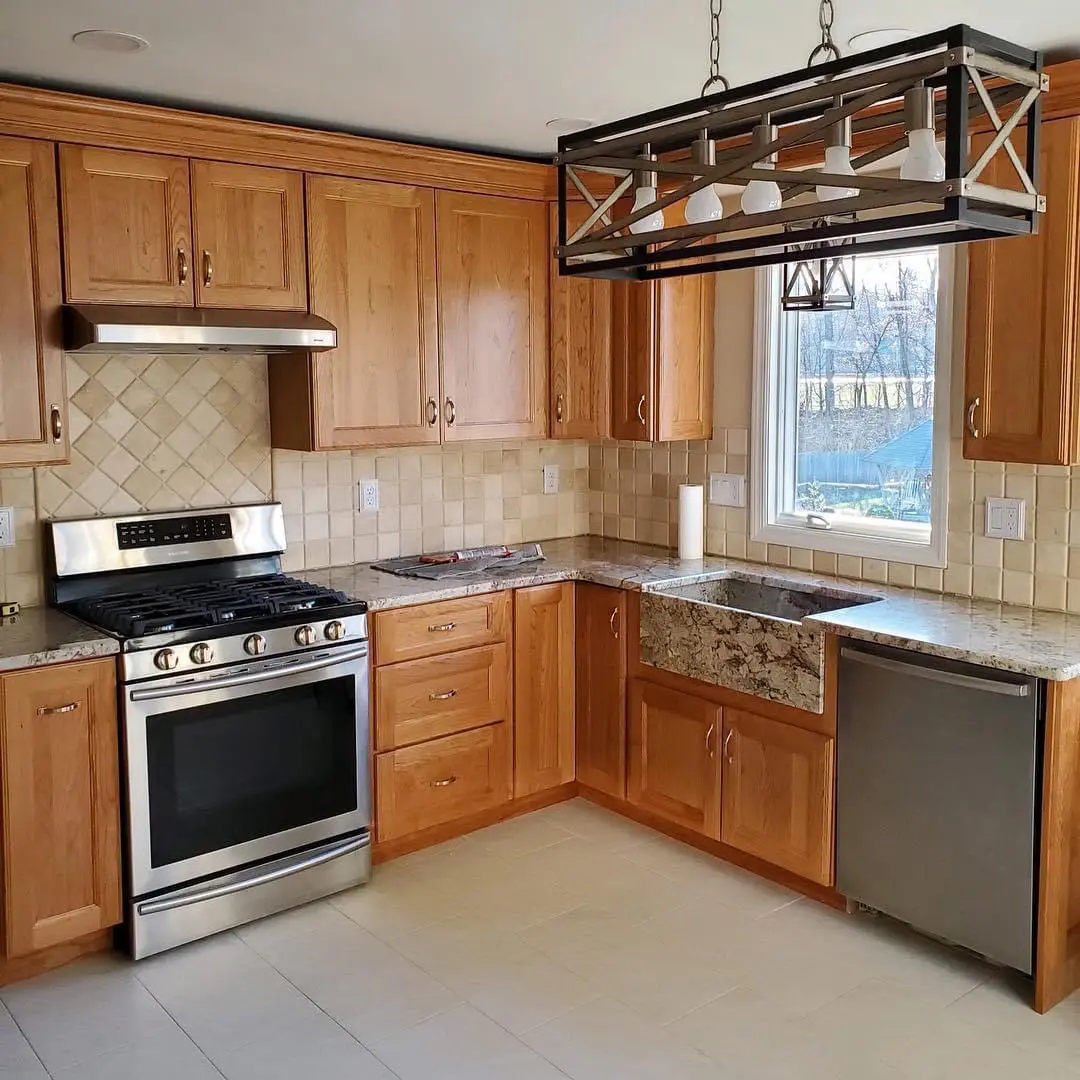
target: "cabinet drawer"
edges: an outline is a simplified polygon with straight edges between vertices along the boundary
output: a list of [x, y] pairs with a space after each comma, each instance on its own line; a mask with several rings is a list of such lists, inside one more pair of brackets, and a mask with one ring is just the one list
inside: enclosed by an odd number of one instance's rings
[[374, 625], [374, 641], [375, 663], [379, 665], [400, 662], [505, 641], [508, 636], [510, 621], [510, 593], [507, 591], [376, 613]]
[[510, 718], [509, 689], [509, 660], [507, 644], [498, 644], [389, 666], [376, 670], [376, 742], [378, 750], [389, 750]]
[[510, 747], [509, 729], [505, 722], [376, 755], [377, 829], [379, 841], [390, 840], [491, 808], [509, 800], [511, 793]]

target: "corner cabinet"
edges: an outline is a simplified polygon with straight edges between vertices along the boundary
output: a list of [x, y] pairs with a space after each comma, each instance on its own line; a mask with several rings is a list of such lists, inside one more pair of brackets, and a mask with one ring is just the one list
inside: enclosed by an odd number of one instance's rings
[[66, 426], [67, 406], [60, 321], [62, 295], [60, 242], [55, 171], [55, 149], [53, 143], [0, 138], [0, 398], [0, 465], [59, 464], [69, 459]]
[[119, 763], [114, 661], [106, 659], [30, 669], [0, 676], [0, 789], [2, 793], [4, 958], [21, 957], [107, 928], [121, 922], [121, 862], [119, 832]]
[[[1047, 209], [1036, 236], [968, 244], [969, 259], [965, 393], [964, 457], [976, 460], [1068, 465], [1080, 460], [1080, 374], [1078, 370], [1077, 305], [1080, 300], [1080, 117], [1045, 121], [1040, 132], [1040, 190], [1046, 195]], [[989, 164], [983, 181], [1009, 187], [1016, 185], [1009, 162], [1000, 153]]]

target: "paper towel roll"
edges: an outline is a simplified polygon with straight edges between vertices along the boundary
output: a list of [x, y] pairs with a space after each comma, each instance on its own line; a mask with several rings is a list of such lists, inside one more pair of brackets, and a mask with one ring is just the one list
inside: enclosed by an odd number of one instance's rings
[[678, 553], [680, 559], [697, 560], [704, 558], [704, 490], [702, 485], [679, 485], [679, 508]]

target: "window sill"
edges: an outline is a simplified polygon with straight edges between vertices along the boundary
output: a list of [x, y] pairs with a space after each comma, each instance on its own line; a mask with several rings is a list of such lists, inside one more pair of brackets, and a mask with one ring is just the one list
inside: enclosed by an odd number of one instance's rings
[[926, 544], [867, 536], [833, 529], [818, 529], [805, 526], [774, 524], [759, 524], [752, 529], [751, 540], [763, 543], [815, 550], [872, 559], [939, 568], [947, 566], [944, 535]]

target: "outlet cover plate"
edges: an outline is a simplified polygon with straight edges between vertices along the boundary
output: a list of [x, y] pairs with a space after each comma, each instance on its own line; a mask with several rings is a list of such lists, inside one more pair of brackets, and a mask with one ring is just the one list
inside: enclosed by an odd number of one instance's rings
[[710, 474], [709, 481], [709, 503], [715, 505], [737, 507], [745, 507], [746, 503], [745, 492], [745, 476], [738, 474], [718, 474]]
[[379, 484], [377, 479], [361, 480], [359, 486], [360, 490], [359, 507], [360, 512], [377, 512], [379, 508]]
[[555, 494], [559, 492], [559, 466], [556, 464], [548, 464], [543, 466], [543, 494]]
[[1021, 499], [994, 497], [986, 497], [986, 508], [985, 533], [987, 537], [1015, 540], [1023, 540], [1025, 533], [1025, 501]]
[[15, 546], [15, 512], [13, 507], [0, 507], [0, 548], [10, 548]]

